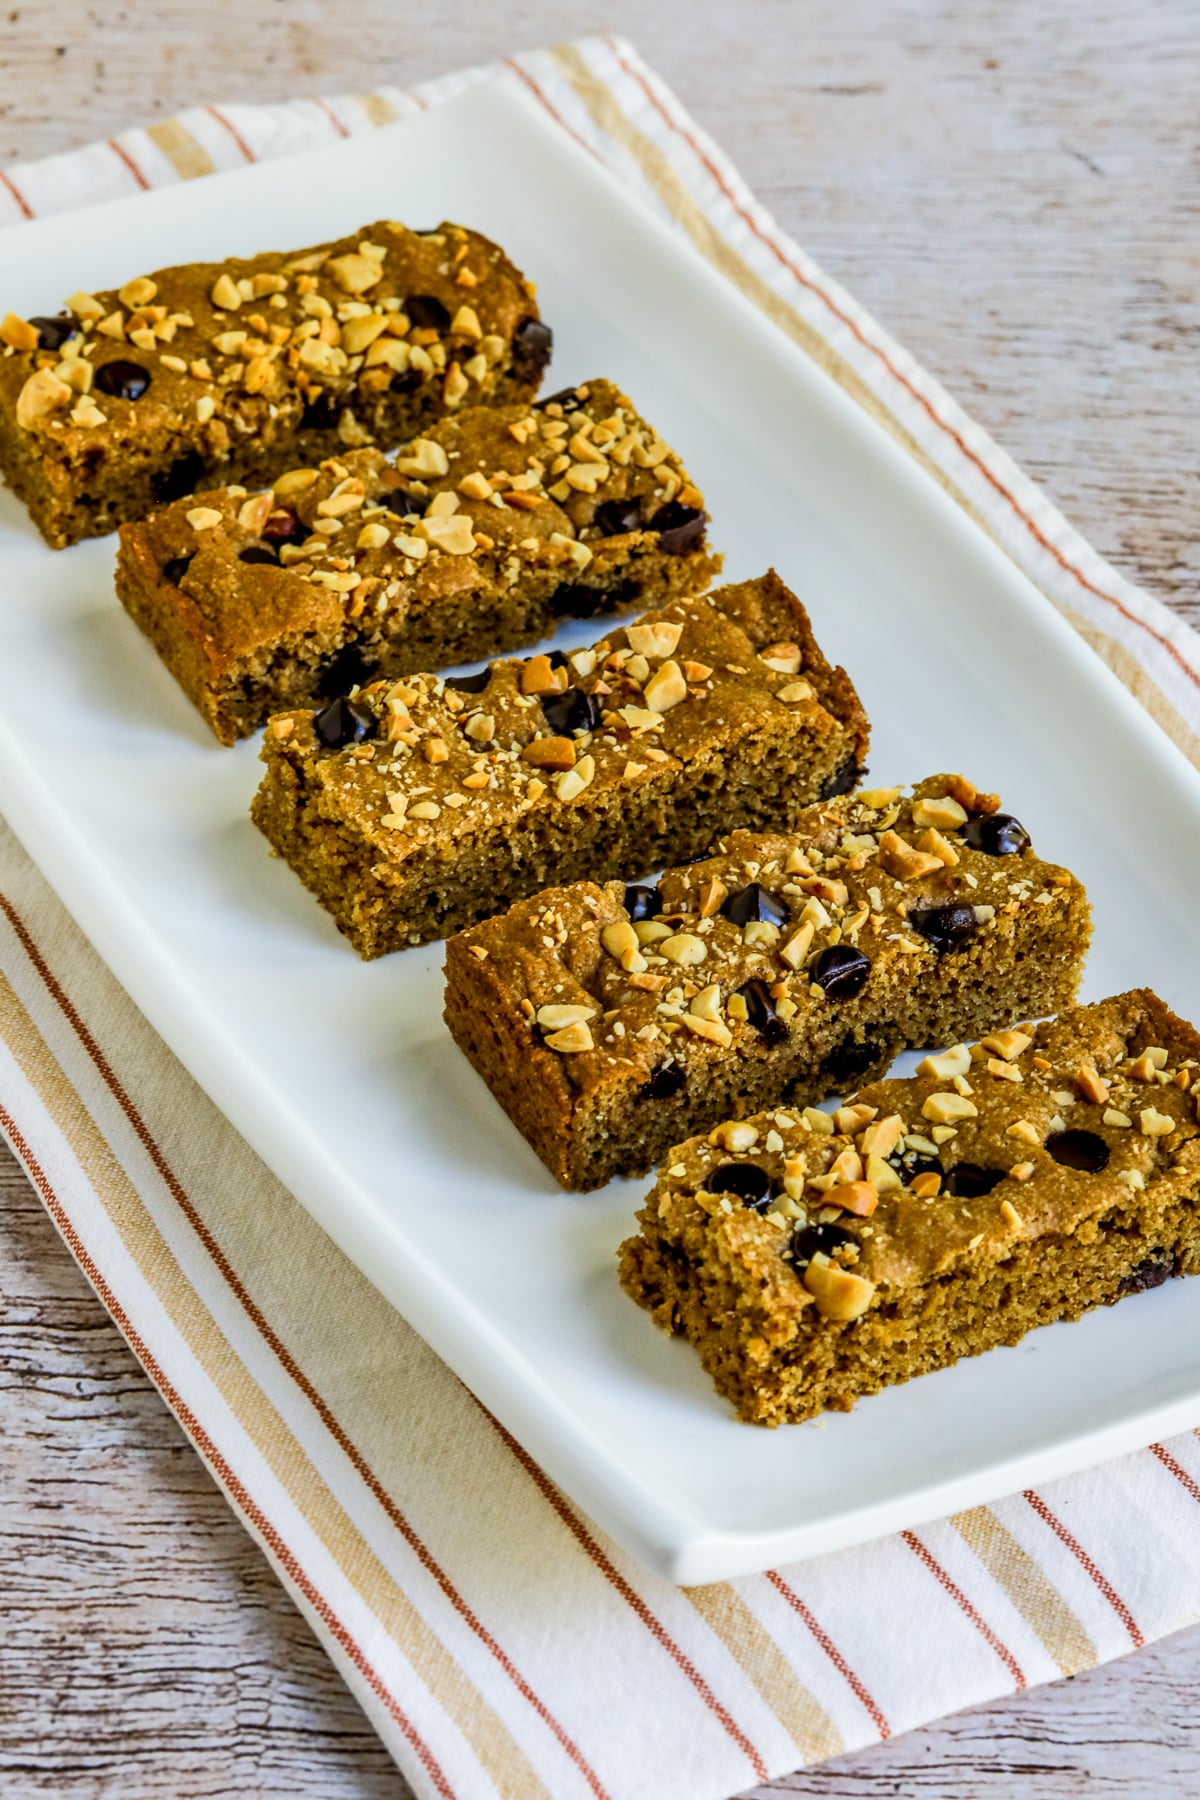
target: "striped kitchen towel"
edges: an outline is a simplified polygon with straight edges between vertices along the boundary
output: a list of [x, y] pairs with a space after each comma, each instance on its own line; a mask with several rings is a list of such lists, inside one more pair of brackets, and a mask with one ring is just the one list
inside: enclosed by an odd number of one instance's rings
[[[962, 1707], [1092, 1666], [1200, 1618], [1200, 1446], [1194, 1434], [874, 1545], [733, 1583], [680, 1591], [646, 1572], [581, 1514], [337, 1251], [210, 1104], [120, 990], [5, 827], [0, 823], [0, 1124], [71, 1250], [250, 1531], [259, 1540], [417, 1793], [469, 1800], [715, 1800]], [[504, 71], [650, 202], [922, 461], [1087, 639], [1192, 760], [1200, 760], [1200, 639], [1106, 564], [947, 394], [781, 231], [671, 93], [623, 42], [591, 40], [512, 59]], [[263, 107], [205, 107], [67, 155], [0, 171], [1, 225], [375, 129], [445, 99], [489, 71], [472, 70], [416, 88]]]

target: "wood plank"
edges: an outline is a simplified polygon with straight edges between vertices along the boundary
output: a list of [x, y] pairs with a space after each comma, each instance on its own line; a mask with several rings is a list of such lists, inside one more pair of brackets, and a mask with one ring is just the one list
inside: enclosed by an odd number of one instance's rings
[[0, 1634], [0, 1789], [6, 1796], [53, 1795], [56, 1800], [164, 1800], [247, 1793], [340, 1800], [408, 1800], [409, 1791], [256, 1545], [243, 1529], [71, 1259], [19, 1166], [0, 1145], [0, 1574], [4, 1627]]

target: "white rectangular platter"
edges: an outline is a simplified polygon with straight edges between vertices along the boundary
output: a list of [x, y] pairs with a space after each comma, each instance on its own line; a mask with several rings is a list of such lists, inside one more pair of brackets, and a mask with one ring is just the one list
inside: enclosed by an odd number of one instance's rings
[[[682, 1584], [707, 1582], [808, 1556], [971, 1505], [1200, 1421], [1200, 1287], [1183, 1281], [864, 1403], [852, 1415], [771, 1433], [736, 1424], [687, 1348], [664, 1337], [618, 1290], [614, 1257], [645, 1184], [617, 1184], [591, 1197], [559, 1192], [452, 1044], [441, 1021], [440, 946], [363, 966], [246, 817], [258, 770], [255, 745], [219, 750], [113, 597], [111, 540], [51, 554], [10, 495], [0, 497], [0, 807], [107, 962], [173, 1050], [315, 1218], [575, 1500], [647, 1563]], [[1148, 982], [1185, 1015], [1200, 1016], [1200, 919], [1194, 901], [1200, 831], [1200, 779], [1096, 658], [976, 526], [797, 348], [521, 96], [494, 83], [410, 121], [351, 142], [15, 230], [2, 239], [2, 301], [25, 313], [53, 312], [63, 295], [176, 261], [305, 244], [384, 216], [425, 227], [456, 218], [495, 236], [534, 279], [557, 338], [550, 387], [602, 374], [616, 379], [683, 454], [705, 489], [731, 578], [776, 565], [810, 606], [823, 647], [850, 669], [874, 723], [872, 779], [886, 783], [959, 767], [981, 786], [999, 788], [1048, 856], [1070, 863], [1089, 883], [1097, 917], [1087, 996]]]

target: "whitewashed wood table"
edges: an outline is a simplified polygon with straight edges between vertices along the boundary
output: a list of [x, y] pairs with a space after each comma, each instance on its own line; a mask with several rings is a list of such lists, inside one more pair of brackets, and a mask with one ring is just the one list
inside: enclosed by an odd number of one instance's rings
[[[629, 34], [734, 157], [780, 220], [944, 381], [1122, 569], [1200, 623], [1200, 36], [1195, 0], [980, 0], [958, 8], [916, 0], [756, 0], [751, 10], [716, 0], [611, 0], [603, 15], [572, 0], [414, 0], [280, 6], [269, 0], [166, 0], [124, 13], [48, 0], [0, 15], [0, 161], [56, 150], [198, 100], [270, 98], [399, 82], [605, 26]], [[0, 1151], [0, 1790], [8, 1800], [287, 1795], [297, 1800], [403, 1800], [407, 1791], [317, 1645], [78, 1274], [18, 1168]], [[1092, 1674], [972, 1713], [775, 1785], [790, 1795], [950, 1800], [1062, 1800], [1195, 1800], [1200, 1791], [1200, 1628]]]

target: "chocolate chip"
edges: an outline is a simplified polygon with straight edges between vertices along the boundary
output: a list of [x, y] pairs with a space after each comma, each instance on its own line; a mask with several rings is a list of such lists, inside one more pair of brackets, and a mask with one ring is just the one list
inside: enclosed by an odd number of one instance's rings
[[444, 686], [458, 692], [473, 694], [482, 693], [489, 686], [493, 667], [489, 664], [481, 670], [474, 673], [444, 677]]
[[541, 696], [541, 704], [547, 723], [555, 735], [572, 735], [596, 730], [601, 722], [601, 708], [598, 699], [575, 686], [560, 693]]
[[193, 559], [193, 553], [171, 558], [162, 565], [162, 575], [164, 580], [174, 585], [179, 584]]
[[623, 903], [631, 921], [635, 923], [659, 916], [661, 909], [661, 897], [658, 889], [651, 885], [634, 884], [625, 886]]
[[38, 348], [47, 351], [56, 352], [71, 338], [79, 334], [80, 326], [77, 320], [71, 315], [31, 317], [28, 322], [38, 333]]
[[931, 1173], [942, 1177], [943, 1171], [939, 1158], [914, 1150], [903, 1150], [897, 1149], [886, 1159], [890, 1166], [900, 1175], [904, 1185], [909, 1186], [916, 1177], [922, 1174]]
[[323, 744], [330, 749], [339, 749], [374, 736], [378, 728], [378, 723], [372, 710], [361, 701], [338, 697], [316, 714], [313, 721], [315, 731]]
[[513, 334], [511, 371], [514, 378], [522, 384], [536, 385], [550, 357], [553, 339], [551, 328], [538, 318], [528, 318], [519, 325]]
[[268, 543], [275, 545], [300, 541], [308, 536], [308, 529], [291, 509], [277, 509], [269, 515], [261, 534]]
[[157, 501], [166, 504], [194, 493], [207, 472], [207, 466], [203, 457], [196, 450], [189, 450], [172, 462], [169, 467], [155, 476], [152, 481], [152, 490]]
[[1181, 1272], [1177, 1267], [1174, 1256], [1166, 1250], [1158, 1249], [1131, 1269], [1119, 1283], [1119, 1293], [1123, 1296], [1152, 1289], [1162, 1285], [1165, 1281]]
[[965, 904], [948, 904], [943, 906], [914, 909], [907, 914], [909, 924], [932, 944], [939, 956], [960, 947], [973, 937], [978, 927], [973, 907]]
[[420, 330], [432, 330], [443, 332], [450, 326], [451, 316], [445, 304], [434, 295], [413, 295], [405, 300], [403, 310], [409, 319], [412, 328]]
[[852, 998], [862, 990], [869, 976], [871, 967], [869, 959], [860, 951], [848, 945], [835, 945], [821, 952], [809, 973], [813, 981], [822, 988], [830, 1000], [842, 1000]]
[[636, 497], [606, 500], [596, 510], [591, 523], [602, 537], [609, 537], [638, 531], [641, 527], [641, 500]]
[[824, 1059], [822, 1067], [833, 1086], [839, 1086], [858, 1079], [884, 1055], [883, 1047], [868, 1041], [857, 1040], [851, 1033]]
[[792, 1237], [792, 1256], [796, 1263], [807, 1263], [817, 1251], [829, 1255], [840, 1247], [858, 1243], [853, 1234], [833, 1223], [814, 1223], [795, 1230]]
[[125, 359], [115, 359], [104, 362], [95, 368], [94, 387], [107, 395], [129, 401], [135, 401], [144, 393], [150, 384], [150, 372], [139, 364]]
[[972, 848], [994, 857], [1019, 854], [1029, 847], [1031, 840], [1028, 832], [1014, 816], [1002, 813], [972, 817], [963, 828], [963, 840]]
[[1057, 1132], [1047, 1139], [1045, 1147], [1055, 1162], [1071, 1169], [1089, 1173], [1098, 1173], [1105, 1169], [1110, 1159], [1111, 1151], [1105, 1140], [1096, 1133], [1082, 1128], [1076, 1128]]
[[729, 1163], [719, 1165], [710, 1172], [703, 1185], [706, 1191], [734, 1195], [746, 1205], [762, 1211], [771, 1196], [771, 1180], [766, 1170], [756, 1163]]
[[566, 667], [570, 661], [566, 652], [560, 648], [555, 648], [548, 652], [548, 659], [551, 669]]
[[789, 1034], [785, 1023], [778, 1016], [766, 983], [761, 978], [751, 978], [736, 990], [746, 1005], [748, 1021], [762, 1035], [769, 1047], [786, 1040]]
[[302, 429], [333, 430], [337, 425], [342, 403], [338, 396], [327, 390], [322, 390], [305, 402], [300, 424]]
[[976, 1163], [963, 1161], [954, 1165], [945, 1173], [942, 1185], [942, 1192], [954, 1197], [973, 1199], [987, 1195], [1007, 1176], [1005, 1170], [984, 1167]]
[[402, 518], [411, 515], [422, 517], [427, 509], [430, 496], [420, 497], [401, 490], [396, 490], [389, 494], [384, 503], [390, 512]]
[[335, 701], [353, 689], [362, 685], [373, 675], [375, 666], [366, 656], [359, 644], [346, 644], [331, 654], [323, 661], [318, 681], [318, 692], [323, 697], [332, 696]]
[[823, 801], [848, 793], [860, 784], [865, 772], [864, 766], [852, 754], [839, 768], [826, 778], [819, 790], [818, 798]]
[[703, 509], [685, 506], [675, 499], [659, 509], [650, 522], [650, 528], [659, 533], [659, 549], [668, 554], [683, 554], [700, 545], [704, 537], [706, 517]]
[[392, 375], [389, 385], [389, 390], [395, 392], [412, 392], [422, 385], [423, 381], [433, 378], [414, 367], [397, 371]]
[[560, 584], [550, 597], [550, 606], [554, 615], [560, 617], [575, 617], [583, 619], [594, 617], [604, 606], [607, 596], [601, 587], [580, 582]]
[[686, 1083], [686, 1074], [682, 1066], [676, 1063], [666, 1062], [655, 1069], [647, 1081], [637, 1092], [636, 1098], [640, 1101], [647, 1100], [659, 1100], [671, 1097], [682, 1089]]
[[239, 560], [244, 563], [251, 564], [263, 564], [279, 566], [279, 558], [277, 553], [269, 544], [253, 544], [246, 547], [239, 552]]
[[584, 583], [563, 583], [550, 596], [551, 611], [558, 617], [591, 618], [601, 611], [620, 608], [636, 597], [640, 585], [635, 577], [627, 577], [604, 588]]
[[751, 882], [746, 886], [729, 894], [721, 907], [722, 914], [735, 925], [742, 926], [752, 922], [766, 922], [780, 928], [787, 922], [789, 915], [788, 907], [758, 882]]
[[543, 410], [554, 404], [559, 404], [565, 408], [574, 409], [581, 403], [582, 397], [578, 389], [571, 387], [566, 387], [542, 398], [535, 402], [535, 410]]

